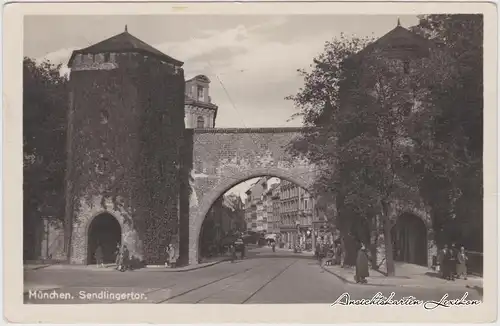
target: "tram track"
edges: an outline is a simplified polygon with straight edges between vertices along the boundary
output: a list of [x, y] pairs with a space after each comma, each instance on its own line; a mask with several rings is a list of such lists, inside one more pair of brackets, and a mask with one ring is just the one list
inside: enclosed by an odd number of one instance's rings
[[[218, 291], [207, 296], [203, 298], [196, 301], [195, 303], [199, 303], [213, 296], [221, 293], [232, 286], [234, 284], [227, 284]], [[266, 265], [267, 264], [263, 263], [240, 274], [248, 273], [246, 272], [251, 271], [259, 268]], [[249, 275], [240, 280], [242, 282], [252, 277], [254, 275], [250, 273]]]
[[[208, 287], [239, 275], [254, 271], [254, 273], [249, 273], [249, 275], [238, 281], [242, 282], [256, 276], [255, 271], [262, 267], [268, 266], [273, 263], [266, 260], [266, 262], [247, 268], [243, 270], [217, 279], [210, 282], [193, 288], [178, 294], [154, 303], [168, 303], [172, 300], [189, 294], [194, 292]], [[243, 304], [247, 302], [287, 270], [294, 264], [299, 260], [294, 260], [274, 275], [262, 285], [258, 287], [258, 289], [254, 291], [247, 297], [242, 301], [238, 304]], [[219, 294], [232, 287], [235, 283], [231, 283], [223, 286], [219, 289], [213, 293], [212, 293], [194, 301], [193, 304], [197, 304], [205, 300], [215, 296]], [[162, 289], [156, 290], [158, 291]]]
[[[168, 301], [188, 294], [203, 288], [207, 287], [216, 283], [221, 282], [227, 279], [238, 275], [243, 274], [256, 268], [260, 267], [265, 264], [259, 264], [259, 265], [246, 268], [244, 270], [229, 274], [229, 275], [219, 278], [210, 282], [193, 288], [160, 301], [154, 303], [159, 304], [164, 303]], [[164, 289], [158, 289], [154, 291], [150, 292], [152, 293], [166, 289], [167, 288], [162, 288]], [[206, 299], [205, 297], [203, 300]]]
[[294, 260], [291, 264], [287, 265], [284, 269], [274, 276], [255, 291], [246, 299], [242, 302], [241, 303], [241, 304], [245, 304], [247, 302], [259, 292], [262, 290], [269, 284], [274, 280], [284, 273], [287, 270], [299, 260]]

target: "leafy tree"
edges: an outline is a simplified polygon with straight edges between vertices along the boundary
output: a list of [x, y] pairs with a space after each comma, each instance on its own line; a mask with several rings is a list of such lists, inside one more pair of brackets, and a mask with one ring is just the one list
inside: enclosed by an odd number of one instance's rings
[[[316, 66], [311, 73], [304, 73], [306, 87], [291, 98], [302, 111], [306, 124], [322, 128], [304, 134], [303, 138], [294, 145], [294, 149], [305, 154], [324, 169], [316, 184], [319, 189], [335, 192], [338, 213], [337, 224], [344, 236], [349, 234], [359, 242], [363, 242], [371, 248], [373, 258], [380, 234], [384, 237], [387, 274], [395, 274], [391, 235], [392, 223], [389, 218], [390, 206], [394, 200], [414, 200], [426, 181], [423, 171], [432, 169], [432, 164], [447, 164], [451, 157], [444, 154], [447, 147], [432, 140], [437, 130], [429, 127], [429, 122], [440, 129], [436, 105], [430, 93], [453, 86], [457, 71], [454, 59], [450, 55], [429, 43], [424, 46], [429, 55], [408, 57], [406, 53], [389, 52], [384, 48], [371, 47], [369, 51], [362, 54], [352, 55], [355, 51], [343, 51], [354, 42], [344, 39], [329, 44], [319, 59], [330, 58], [332, 53], [343, 53], [332, 60], [315, 60]], [[382, 221], [382, 230], [378, 229], [378, 223]], [[454, 180], [453, 173], [448, 180]]]
[[337, 172], [340, 178], [337, 184], [338, 191], [343, 197], [342, 204], [349, 207], [359, 216], [364, 216], [369, 234], [359, 238], [360, 241], [371, 245], [373, 258], [377, 244], [377, 220], [381, 222], [385, 249], [386, 267], [388, 275], [394, 275], [393, 246], [391, 236], [392, 222], [389, 215], [391, 204], [396, 200], [413, 200], [418, 192], [416, 176], [407, 166], [406, 158], [412, 153], [414, 145], [414, 135], [411, 128], [414, 122], [412, 117], [425, 109], [427, 102], [428, 85], [438, 80], [443, 84], [448, 73], [442, 67], [447, 67], [446, 58], [439, 53], [432, 53], [426, 58], [413, 58], [410, 66], [405, 62], [406, 56], [400, 57], [382, 49], [376, 49], [360, 57], [356, 56], [349, 59], [350, 63], [346, 71], [348, 77], [342, 88], [340, 101], [341, 107], [335, 123], [339, 133], [338, 144], [338, 163]]
[[[428, 128], [433, 131], [429, 139], [435, 146], [431, 152], [428, 147], [422, 146], [417, 149], [421, 156], [427, 158], [427, 163], [421, 171], [421, 194], [432, 209], [434, 228], [438, 233], [438, 241], [460, 241], [471, 249], [482, 250], [482, 208], [483, 192], [482, 188], [483, 112], [483, 15], [426, 15], [421, 17], [419, 25], [414, 27], [413, 31], [437, 41], [444, 46], [453, 59], [454, 82], [445, 85], [435, 84], [429, 95], [434, 106], [428, 108], [434, 118], [428, 122]], [[445, 235], [454, 234], [453, 239]]]
[[[340, 107], [340, 86], [345, 81], [344, 60], [364, 48], [373, 39], [365, 38], [348, 37], [342, 33], [340, 37], [325, 43], [324, 51], [315, 58], [310, 66], [310, 71], [299, 69], [299, 73], [304, 79], [304, 85], [297, 94], [286, 98], [292, 100], [300, 112], [294, 116], [301, 116], [305, 126], [319, 128], [307, 129], [297, 141], [293, 142], [291, 150], [297, 154], [306, 156], [320, 168], [321, 172], [314, 185], [314, 194], [333, 201], [342, 208], [343, 199], [337, 190], [338, 176], [336, 172], [337, 158], [337, 139], [338, 135], [335, 123]], [[336, 210], [342, 212], [330, 217], [341, 231], [343, 248], [350, 247], [350, 230], [356, 230], [352, 226], [356, 223], [341, 209]], [[352, 250], [344, 250], [346, 254], [345, 261], [351, 261], [355, 259]]]
[[24, 215], [23, 220], [25, 244], [25, 256], [31, 256], [35, 254], [29, 250], [34, 249], [35, 232], [42, 218], [49, 218], [62, 221], [64, 217], [64, 195], [65, 155], [66, 121], [67, 97], [66, 93], [67, 77], [59, 75], [60, 65], [54, 65], [47, 61], [38, 63], [29, 58], [24, 58], [23, 63], [23, 150], [24, 160], [23, 165], [24, 177], [23, 186], [24, 202]]

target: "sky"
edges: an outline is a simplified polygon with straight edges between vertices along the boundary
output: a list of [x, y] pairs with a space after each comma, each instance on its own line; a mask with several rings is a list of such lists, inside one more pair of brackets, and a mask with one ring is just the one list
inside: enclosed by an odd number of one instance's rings
[[[213, 101], [219, 108], [215, 127], [268, 127], [301, 126], [300, 118], [289, 120], [297, 111], [290, 100], [284, 100], [286, 96], [295, 94], [303, 84], [303, 78], [297, 73], [297, 69], [307, 69], [315, 56], [322, 52], [324, 44], [343, 33], [349, 35], [380, 37], [395, 27], [399, 18], [403, 27], [409, 27], [418, 23], [417, 16], [365, 15], [219, 15], [157, 15], [113, 16], [61, 16], [26, 16], [24, 24], [24, 55], [39, 60], [47, 59], [54, 63], [67, 63], [73, 50], [86, 47], [122, 32], [127, 24], [128, 32], [163, 52], [183, 62], [186, 80], [198, 74], [207, 75], [211, 81], [209, 93]], [[230, 192], [243, 193], [255, 180], [249, 180]]]

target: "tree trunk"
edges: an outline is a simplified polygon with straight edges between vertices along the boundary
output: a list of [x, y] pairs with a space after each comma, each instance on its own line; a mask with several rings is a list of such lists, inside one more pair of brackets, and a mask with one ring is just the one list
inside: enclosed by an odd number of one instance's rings
[[385, 201], [383, 204], [382, 202], [383, 217], [382, 215], [384, 226], [384, 236], [385, 248], [386, 264], [387, 276], [395, 276], [395, 268], [393, 254], [393, 248], [391, 232], [391, 222], [389, 218], [388, 209], [388, 205]]

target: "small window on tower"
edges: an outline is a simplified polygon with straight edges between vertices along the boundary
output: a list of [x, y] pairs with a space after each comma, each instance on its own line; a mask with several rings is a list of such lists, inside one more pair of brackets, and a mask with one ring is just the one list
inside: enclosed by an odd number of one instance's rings
[[109, 115], [107, 111], [105, 110], [101, 110], [101, 118], [100, 123], [103, 124], [107, 124], [109, 119]]
[[201, 86], [197, 86], [197, 98], [199, 101], [203, 101], [204, 97], [204, 88]]
[[204, 128], [204, 126], [205, 122], [203, 117], [202, 116], [198, 116], [197, 121], [197, 128]]
[[404, 61], [403, 64], [403, 69], [405, 74], [409, 74], [410, 72], [410, 62], [408, 61]]

